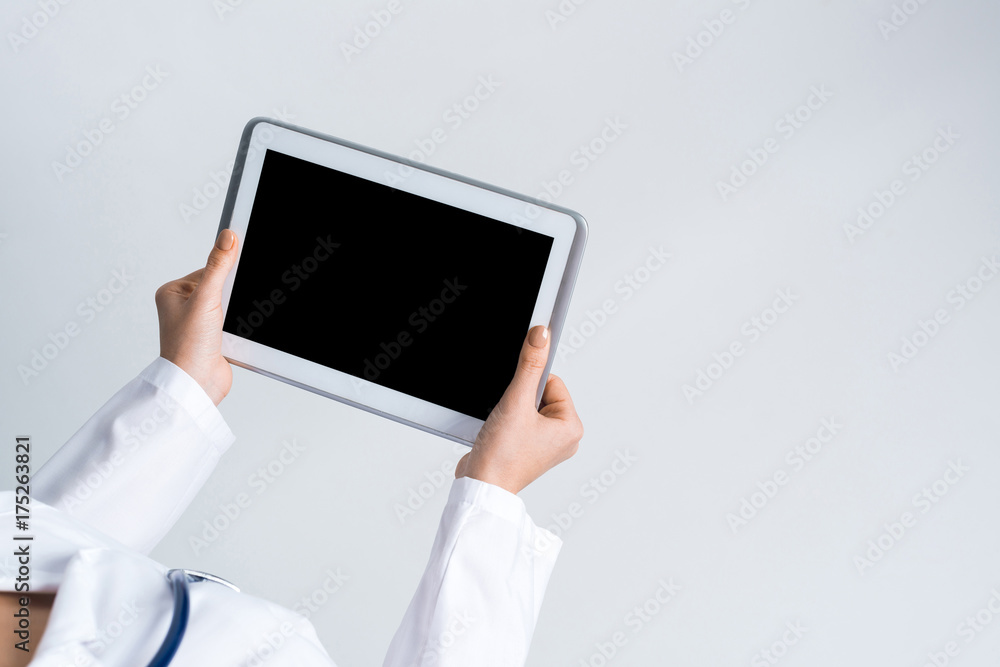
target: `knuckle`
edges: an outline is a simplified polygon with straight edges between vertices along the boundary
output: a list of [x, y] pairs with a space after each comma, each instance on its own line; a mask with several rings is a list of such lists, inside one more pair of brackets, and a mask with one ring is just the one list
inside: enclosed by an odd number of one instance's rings
[[568, 423], [566, 431], [566, 435], [568, 443], [579, 443], [583, 436], [584, 432], [582, 424], [578, 420]]
[[578, 452], [579, 446], [579, 440], [571, 440], [564, 443], [561, 449], [559, 457], [562, 462], [573, 457]]
[[488, 431], [493, 427], [492, 425], [503, 421], [505, 417], [506, 409], [504, 400], [502, 398], [501, 401], [496, 404], [491, 411], [483, 427], [480, 432]]
[[155, 291], [154, 296], [154, 301], [158, 307], [162, 305], [166, 296], [170, 283], [167, 283], [162, 285]]
[[213, 252], [211, 252], [206, 263], [206, 268], [211, 269], [219, 269], [225, 266], [226, 262], [225, 256], [218, 252]]
[[546, 362], [546, 358], [544, 355], [534, 354], [527, 354], [522, 356], [519, 365], [521, 371], [531, 373], [537, 373], [544, 369]]

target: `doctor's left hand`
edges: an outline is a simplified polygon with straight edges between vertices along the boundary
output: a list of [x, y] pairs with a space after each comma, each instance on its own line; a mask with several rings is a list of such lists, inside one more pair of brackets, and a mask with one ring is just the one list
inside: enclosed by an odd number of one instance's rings
[[154, 295], [159, 318], [160, 356], [175, 364], [196, 380], [217, 406], [228, 393], [232, 384], [232, 372], [229, 364], [221, 354], [223, 315], [221, 297], [225, 279], [235, 263], [238, 241], [234, 233], [227, 229], [220, 233], [204, 268], [161, 286]]

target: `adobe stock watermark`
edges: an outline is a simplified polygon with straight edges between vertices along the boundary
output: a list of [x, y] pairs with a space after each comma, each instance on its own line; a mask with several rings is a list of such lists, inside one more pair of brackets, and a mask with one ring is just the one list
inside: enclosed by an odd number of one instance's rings
[[[569, 156], [569, 161], [576, 169], [577, 173], [583, 173], [605, 153], [611, 145], [617, 142], [629, 127], [619, 116], [605, 118], [600, 130], [588, 141], [579, 145]], [[546, 201], [554, 201], [560, 192], [552, 192], [543, 181], [544, 193], [539, 193], [536, 198]], [[561, 171], [559, 177], [560, 184], [567, 186], [573, 184], [564, 181], [565, 174]], [[547, 199], [545, 195], [550, 195], [552, 200]]]
[[348, 65], [355, 58], [359, 56], [372, 45], [374, 41], [387, 29], [394, 20], [410, 3], [399, 0], [389, 0], [384, 7], [371, 11], [368, 20], [361, 24], [354, 27], [350, 41], [341, 41], [339, 47]]
[[189, 535], [188, 542], [193, 552], [197, 556], [220, 538], [222, 534], [238, 521], [252, 504], [254, 499], [266, 491], [293, 465], [307, 449], [293, 438], [283, 442], [277, 454], [264, 465], [248, 476], [246, 483], [253, 495], [246, 491], [238, 493], [231, 500], [218, 505], [218, 512], [209, 519], [203, 520], [200, 533]]
[[956, 627], [953, 633], [954, 637], [945, 642], [939, 650], [933, 650], [927, 653], [927, 660], [922, 667], [945, 667], [978, 637], [1000, 616], [1000, 587], [993, 587], [990, 592], [990, 596], [979, 609], [965, 617]]
[[742, 357], [748, 349], [748, 345], [759, 340], [763, 334], [771, 330], [778, 320], [791, 309], [799, 297], [792, 293], [791, 289], [780, 289], [769, 307], [764, 308], [759, 314], [752, 317], [741, 325], [739, 330], [746, 340], [740, 339], [734, 340], [720, 352], [712, 353], [713, 361], [708, 363], [706, 367], [697, 369], [693, 383], [683, 385], [681, 389], [689, 405], [693, 405], [696, 399], [701, 397], [717, 383], [733, 366], [738, 358]]
[[325, 577], [322, 583], [307, 595], [300, 598], [291, 609], [307, 619], [322, 609], [332, 598], [335, 594], [342, 590], [345, 583], [350, 580], [349, 576], [343, 573], [340, 567], [325, 570]]
[[919, 515], [907, 509], [898, 515], [898, 519], [883, 524], [883, 531], [875, 538], [868, 541], [865, 551], [853, 559], [855, 567], [862, 576], [878, 562], [916, 526], [920, 517], [926, 514], [944, 498], [949, 492], [971, 469], [959, 459], [949, 461], [948, 466], [940, 477], [912, 496], [911, 503], [914, 509], [919, 510]]
[[944, 326], [951, 322], [953, 315], [975, 299], [988, 283], [1000, 273], [1000, 255], [995, 253], [990, 257], [982, 256], [978, 267], [969, 277], [955, 285], [946, 295], [946, 302], [953, 306], [950, 313], [947, 307], [938, 307], [927, 320], [919, 319], [914, 333], [901, 337], [901, 345], [898, 351], [887, 352], [887, 359], [891, 369], [898, 373], [900, 367], [911, 362], [941, 331]]
[[237, 7], [243, 5], [244, 0], [212, 0], [212, 7], [220, 21], [220, 22], [224, 21], [228, 14], [230, 14], [235, 11]]
[[662, 578], [657, 581], [657, 589], [641, 603], [636, 605], [624, 615], [622, 624], [631, 631], [631, 635], [624, 630], [616, 630], [605, 640], [594, 643], [595, 650], [586, 658], [579, 661], [579, 667], [604, 667], [617, 656], [622, 647], [628, 644], [629, 640], [636, 636], [664, 610], [667, 604], [673, 600], [682, 589], [672, 578]]
[[[595, 310], [586, 309], [585, 313], [586, 319], [564, 331], [557, 348], [557, 353], [562, 360], [581, 350], [592, 337], [607, 324], [611, 317], [619, 312], [618, 296], [605, 299]], [[633, 270], [624, 274], [613, 286], [614, 294], [620, 295], [623, 303], [629, 300], [650, 281], [653, 275], [661, 269], [672, 256], [660, 247], [647, 246], [649, 253], [643, 262]]]
[[341, 245], [333, 241], [329, 234], [325, 237], [316, 236], [316, 244], [311, 252], [303, 257], [298, 263], [293, 264], [281, 274], [280, 279], [282, 285], [288, 286], [287, 293], [283, 288], [275, 287], [262, 299], [252, 299], [252, 308], [244, 315], [236, 316], [236, 334], [247, 339], [268, 320], [288, 298], [290, 294], [295, 292], [319, 270], [322, 264], [328, 260]]
[[[215, 199], [226, 194], [235, 164], [235, 158], [231, 158], [219, 170], [210, 170], [207, 178], [202, 185], [193, 187], [191, 200], [179, 203], [178, 208], [181, 219], [185, 224], [189, 223], [207, 209]], [[251, 161], [259, 151], [266, 150], [267, 145], [274, 139], [274, 133], [268, 125], [264, 124], [252, 135], [246, 159]], [[271, 109], [274, 118], [283, 122], [291, 122], [296, 117], [283, 107]]]
[[134, 600], [120, 604], [118, 612], [111, 620], [101, 627], [92, 629], [92, 636], [88, 638], [86, 651], [82, 650], [79, 645], [72, 651], [73, 659], [72, 665], [66, 662], [67, 667], [87, 667], [98, 664], [92, 656], [102, 654], [128, 631], [133, 628], [141, 613], [147, 611]]
[[747, 184], [752, 177], [769, 161], [770, 157], [780, 150], [782, 143], [791, 139], [834, 97], [834, 93], [828, 89], [824, 83], [818, 86], [811, 86], [810, 91], [804, 102], [793, 110], [786, 113], [774, 123], [774, 128], [781, 138], [767, 137], [760, 147], [754, 147], [747, 150], [747, 158], [732, 166], [728, 179], [717, 181], [716, 188], [723, 202], [725, 202]]
[[428, 639], [422, 652], [420, 662], [421, 667], [441, 664], [442, 659], [466, 634], [477, 621], [476, 617], [472, 616], [467, 610], [457, 611], [452, 612], [444, 625], [444, 629], [435, 637]]
[[[599, 473], [582, 484], [578, 494], [592, 506], [605, 495], [640, 459], [628, 449], [615, 451], [615, 455], [610, 464]], [[569, 503], [565, 511], [550, 514], [553, 522], [546, 527], [547, 531], [556, 537], [561, 539], [584, 516], [587, 508], [582, 502], [574, 501]], [[539, 530], [533, 542], [525, 545], [525, 554], [546, 553], [556, 542]]]
[[567, 21], [572, 16], [576, 13], [577, 8], [585, 4], [588, 0], [560, 0], [556, 6], [545, 11], [544, 16], [551, 30], [556, 31], [559, 26]]
[[[681, 50], [672, 52], [672, 57], [679, 73], [683, 73], [686, 68], [691, 66], [710, 48], [718, 41], [730, 26], [736, 22], [740, 14], [727, 8], [720, 11], [718, 16], [702, 21], [703, 28], [687, 39], [685, 47]], [[750, 8], [753, 0], [731, 0], [741, 12]]]
[[73, 340], [102, 313], [108, 309], [131, 284], [135, 277], [124, 264], [120, 269], [112, 270], [111, 277], [104, 286], [92, 295], [87, 297], [78, 304], [75, 311], [79, 319], [71, 319], [55, 331], [48, 333], [46, 342], [30, 351], [30, 358], [24, 363], [18, 364], [16, 369], [24, 386], [28, 386], [31, 380], [38, 377], [44, 371], [61, 355], [65, 352]]
[[792, 646], [798, 644], [808, 629], [797, 621], [790, 621], [785, 623], [785, 628], [780, 637], [765, 648], [757, 652], [751, 659], [751, 667], [769, 667], [776, 664], [786, 656]]
[[380, 351], [363, 360], [363, 376], [370, 381], [374, 381], [413, 344], [419, 335], [431, 328], [447, 309], [448, 305], [454, 303], [468, 287], [457, 276], [451, 279], [445, 279], [439, 296], [430, 300], [425, 306], [421, 306], [410, 314], [407, 321], [412, 329], [402, 329], [389, 343], [379, 342]]
[[62, 162], [56, 160], [52, 162], [53, 171], [59, 182], [63, 182], [65, 177], [83, 164], [84, 160], [96, 150], [112, 132], [119, 127], [116, 122], [121, 123], [128, 119], [147, 98], [151, 92], [159, 88], [162, 83], [170, 74], [162, 69], [161, 65], [150, 65], [145, 68], [145, 73], [136, 85], [115, 98], [110, 105], [109, 110], [94, 126], [82, 132], [82, 137], [65, 146], [65, 155]]
[[[853, 245], [857, 238], [863, 235], [893, 207], [909, 190], [906, 182], [900, 177], [891, 181], [885, 189], [877, 188], [873, 193], [873, 198], [865, 205], [857, 209], [857, 216], [854, 222], [844, 223], [843, 228], [849, 242]], [[900, 168], [902, 175], [908, 179], [910, 183], [916, 183], [937, 162], [942, 155], [950, 150], [961, 136], [949, 126], [938, 128], [935, 138], [926, 147], [903, 162]]]
[[785, 452], [784, 462], [789, 468], [779, 467], [770, 476], [755, 484], [758, 490], [740, 498], [738, 510], [726, 514], [726, 520], [734, 534], [741, 528], [749, 524], [769, 502], [775, 498], [782, 487], [788, 484], [792, 476], [802, 470], [823, 451], [824, 446], [832, 442], [843, 427], [836, 416], [822, 419], [814, 435]]
[[61, 11], [63, 7], [69, 4], [71, 0], [36, 0], [38, 10], [22, 17], [19, 28], [15, 31], [9, 31], [7, 36], [13, 52], [16, 54], [44, 29]]
[[111, 452], [105, 461], [92, 460], [80, 471], [75, 481], [61, 497], [58, 504], [62, 510], [72, 515], [78, 507], [84, 505], [98, 488], [104, 485], [121, 466], [138, 450], [147, 443], [178, 409], [178, 403], [165, 393], [159, 392], [149, 411], [137, 415], [130, 412], [127, 416], [120, 416], [117, 428], [125, 431], [121, 447]]
[[904, 26], [908, 24], [910, 19], [918, 14], [921, 9], [930, 0], [902, 0], [902, 2], [892, 4], [892, 10], [887, 18], [881, 18], [875, 23], [886, 42], [893, 34], [900, 31]]
[[456, 467], [459, 460], [470, 451], [469, 447], [459, 443], [454, 443], [451, 457], [446, 458], [439, 466], [427, 471], [423, 474], [419, 483], [407, 489], [405, 500], [394, 503], [393, 510], [401, 525], [423, 508], [430, 499], [451, 480], [453, 480]]
[[[138, 619], [146, 610], [138, 605], [137, 601], [133, 600], [120, 605], [117, 615], [101, 628], [96, 630], [94, 638], [89, 641], [87, 651], [79, 650], [74, 651], [72, 667], [89, 667], [97, 664], [92, 656], [102, 654], [128, 631], [132, 629]], [[66, 667], [70, 667], [69, 662]]]
[[[586, 171], [619, 140], [629, 126], [618, 116], [605, 118], [602, 128], [588, 141], [579, 145], [569, 156], [568, 160], [571, 167], [575, 167], [576, 173], [582, 173]], [[563, 168], [551, 179], [542, 179], [541, 188], [534, 198], [547, 203], [553, 203], [567, 191], [576, 181], [573, 169]], [[520, 213], [516, 212], [510, 216], [510, 221], [519, 227], [530, 228], [541, 213], [541, 209], [535, 204], [527, 203]]]
[[[568, 160], [577, 173], [583, 173], [605, 153], [611, 145], [617, 142], [629, 127], [619, 116], [605, 118], [602, 128], [587, 141], [579, 145], [569, 156]], [[575, 181], [574, 170], [564, 167], [551, 179], [542, 179], [541, 190], [535, 195], [536, 199], [553, 204]], [[536, 219], [541, 211], [535, 206], [530, 204], [525, 207], [523, 214], [516, 214], [511, 218], [514, 223], [525, 224]]]
[[295, 625], [290, 621], [284, 621], [272, 629], [261, 634], [246, 651], [245, 658], [240, 664], [244, 667], [260, 667], [277, 654], [296, 633]]
[[[439, 146], [447, 141], [451, 133], [462, 127], [503, 84], [491, 75], [480, 75], [477, 80], [477, 84], [471, 93], [449, 106], [441, 115], [444, 126], [437, 126], [423, 136], [413, 141], [415, 148], [406, 156], [413, 162], [426, 163], [431, 156], [435, 154]], [[383, 172], [387, 184], [394, 187], [402, 183], [414, 173], [415, 168], [398, 162], [394, 170]]]
[[89, 647], [99, 653], [103, 652], [120, 637], [129, 628], [138, 620], [140, 612], [144, 611], [134, 599], [130, 602], [123, 603], [116, 617], [96, 632], [96, 636], [92, 641], [97, 645]]

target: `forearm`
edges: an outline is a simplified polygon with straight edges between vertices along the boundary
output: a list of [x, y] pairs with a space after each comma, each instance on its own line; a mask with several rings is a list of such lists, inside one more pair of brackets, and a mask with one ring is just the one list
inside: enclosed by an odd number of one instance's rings
[[235, 437], [204, 390], [186, 373], [162, 357], [157, 359], [106, 402], [34, 476], [32, 486], [37, 499], [67, 512], [140, 552], [148, 552], [167, 532], [194, 497]]
[[452, 488], [425, 573], [391, 645], [384, 667], [496, 665], [509, 667], [524, 664], [550, 574], [561, 547], [561, 541], [549, 532], [534, 526], [520, 498], [500, 488], [464, 476], [456, 480]]

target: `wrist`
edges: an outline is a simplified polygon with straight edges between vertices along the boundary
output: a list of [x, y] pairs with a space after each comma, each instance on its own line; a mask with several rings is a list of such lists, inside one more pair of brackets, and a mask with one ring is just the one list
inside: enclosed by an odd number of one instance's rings
[[165, 354], [161, 351], [161, 357], [175, 365], [193, 380], [204, 392], [217, 408], [228, 392], [228, 387], [221, 387], [214, 379], [215, 375], [211, 373], [205, 373], [199, 364], [192, 362], [181, 355]]
[[469, 465], [467, 466], [463, 476], [478, 480], [498, 487], [516, 495], [526, 486], [517, 477], [502, 469], [498, 469], [493, 466], [477, 465], [475, 461], [470, 461]]

